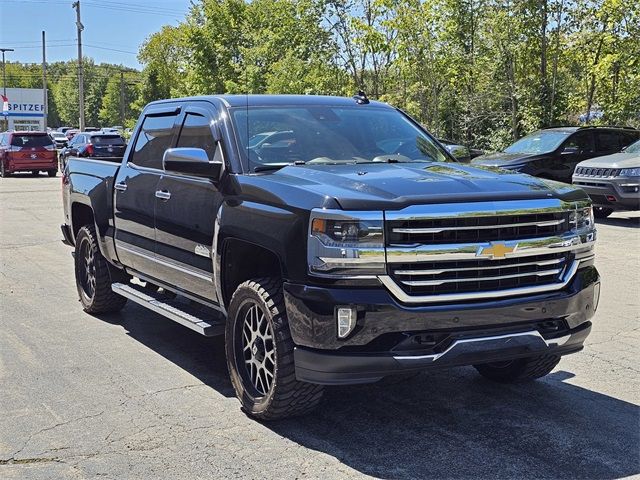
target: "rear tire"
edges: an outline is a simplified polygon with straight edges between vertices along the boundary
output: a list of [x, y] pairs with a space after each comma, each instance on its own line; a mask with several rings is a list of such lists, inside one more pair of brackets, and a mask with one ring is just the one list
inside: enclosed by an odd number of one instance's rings
[[38, 170], [32, 170], [31, 173], [32, 176], [39, 176], [40, 171]]
[[605, 207], [594, 207], [594, 214], [595, 218], [602, 219], [606, 218], [612, 214], [613, 213], [613, 209]]
[[49, 177], [56, 177], [57, 173], [57, 170], [48, 170], [47, 173]]
[[110, 286], [116, 282], [128, 282], [128, 276], [122, 271], [110, 266], [99, 250], [95, 229], [94, 225], [87, 225], [81, 228], [76, 238], [75, 254], [74, 258], [75, 266], [76, 285], [81, 303], [85, 312], [94, 314], [120, 311], [127, 302], [126, 298], [113, 292]]
[[477, 371], [484, 377], [496, 382], [503, 383], [518, 383], [530, 381], [543, 377], [550, 373], [557, 365], [562, 357], [555, 355], [542, 355], [540, 356], [523, 358], [505, 362], [499, 362], [484, 364], [474, 365]]
[[295, 371], [293, 351], [294, 347], [288, 324], [280, 279], [266, 277], [247, 281], [238, 286], [231, 300], [225, 334], [225, 348], [230, 377], [236, 394], [242, 405], [242, 409], [249, 415], [260, 420], [272, 420], [305, 414], [317, 406], [322, 397], [323, 386], [299, 381], [295, 378]]

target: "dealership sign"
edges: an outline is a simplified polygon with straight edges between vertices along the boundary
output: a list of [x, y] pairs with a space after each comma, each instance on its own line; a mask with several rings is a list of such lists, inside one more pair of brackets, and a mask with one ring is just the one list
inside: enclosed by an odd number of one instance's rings
[[25, 117], [44, 117], [45, 107], [43, 103], [43, 91], [40, 89], [17, 89], [7, 89], [7, 94], [2, 96], [2, 115], [6, 116]]

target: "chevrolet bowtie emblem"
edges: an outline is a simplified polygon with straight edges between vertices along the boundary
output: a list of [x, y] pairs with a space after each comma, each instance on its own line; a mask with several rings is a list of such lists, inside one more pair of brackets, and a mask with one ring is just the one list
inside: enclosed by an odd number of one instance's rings
[[477, 257], [486, 257], [494, 259], [500, 258], [504, 258], [506, 255], [515, 251], [517, 247], [517, 244], [512, 246], [507, 246], [503, 243], [492, 243], [487, 247], [479, 247], [479, 248], [476, 254]]

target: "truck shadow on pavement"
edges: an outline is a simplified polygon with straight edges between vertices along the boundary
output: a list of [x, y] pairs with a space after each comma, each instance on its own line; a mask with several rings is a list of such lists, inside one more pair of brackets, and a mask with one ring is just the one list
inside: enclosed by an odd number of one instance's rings
[[[558, 370], [538, 382], [519, 385], [498, 385], [482, 379], [473, 368], [457, 368], [389, 378], [375, 384], [326, 388], [324, 402], [309, 416], [262, 424], [266, 428], [304, 447], [334, 457], [349, 469], [372, 476], [388, 479], [443, 478], [564, 478], [616, 479], [640, 473], [640, 458], [638, 454], [640, 408], [633, 404], [567, 383], [574, 375], [562, 370], [562, 361]], [[224, 358], [224, 346], [221, 338], [205, 338], [130, 303], [121, 314], [101, 318], [105, 321], [121, 324], [132, 337], [190, 373], [225, 396], [233, 396]]]
[[610, 217], [596, 220], [596, 228], [598, 224], [600, 224], [631, 228], [640, 228], [640, 217], [636, 216], [622, 217]]

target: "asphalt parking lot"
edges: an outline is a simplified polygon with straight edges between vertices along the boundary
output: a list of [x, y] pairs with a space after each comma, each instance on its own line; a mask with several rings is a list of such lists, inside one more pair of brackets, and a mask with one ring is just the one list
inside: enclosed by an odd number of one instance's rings
[[640, 474], [640, 351], [640, 214], [617, 213], [599, 224], [598, 266], [603, 280], [601, 301], [585, 351], [565, 358], [546, 379], [526, 385], [502, 386], [486, 382], [471, 368], [459, 368], [385, 380], [373, 385], [329, 388], [320, 409], [307, 417], [262, 425], [243, 415], [227, 376], [222, 340], [206, 338], [131, 303], [119, 314], [100, 317], [84, 314], [76, 297], [70, 248], [60, 243], [62, 216], [60, 178], [18, 176], [0, 179], [0, 478], [186, 478], [355, 478], [368, 476], [384, 478], [549, 478], [612, 479]]

